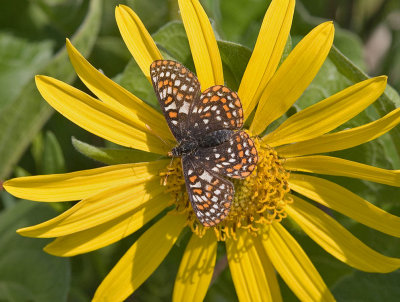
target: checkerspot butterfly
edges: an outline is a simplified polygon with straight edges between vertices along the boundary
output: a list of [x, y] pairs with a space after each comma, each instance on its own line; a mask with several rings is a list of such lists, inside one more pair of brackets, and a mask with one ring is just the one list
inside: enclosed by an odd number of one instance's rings
[[207, 227], [215, 226], [223, 220], [228, 215], [234, 195], [234, 185], [224, 177], [243, 179], [250, 175], [255, 168], [258, 160], [257, 151], [252, 140], [246, 132], [240, 130], [243, 124], [243, 109], [237, 94], [226, 87], [221, 85], [212, 86], [201, 93], [199, 81], [196, 76], [180, 63], [169, 60], [159, 60], [153, 62], [150, 67], [150, 74], [155, 92], [165, 117], [172, 133], [180, 144], [171, 151], [169, 155], [182, 157], [182, 164], [186, 187], [194, 212], [201, 223]]

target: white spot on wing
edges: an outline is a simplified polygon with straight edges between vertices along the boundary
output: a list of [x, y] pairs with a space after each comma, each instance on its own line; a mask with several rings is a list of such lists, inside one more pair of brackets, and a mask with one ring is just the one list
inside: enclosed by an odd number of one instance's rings
[[199, 180], [197, 183], [193, 184], [190, 185], [190, 187], [196, 188], [200, 188], [201, 187], [201, 183]]
[[190, 106], [190, 104], [188, 102], [184, 101], [184, 102], [180, 109], [179, 108], [179, 113], [188, 114]]
[[213, 175], [209, 174], [205, 169], [202, 175], [200, 175], [200, 178], [210, 183], [211, 182], [213, 177], [211, 176]]
[[172, 110], [176, 109], [176, 103], [174, 102], [172, 102], [169, 106], [165, 107], [165, 111], [168, 111], [172, 109]]

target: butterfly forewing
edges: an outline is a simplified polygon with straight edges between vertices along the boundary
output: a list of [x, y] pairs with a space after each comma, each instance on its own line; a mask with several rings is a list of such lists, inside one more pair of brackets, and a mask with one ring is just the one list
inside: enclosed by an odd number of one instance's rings
[[234, 178], [238, 178], [240, 179], [245, 178], [251, 174], [254, 170], [258, 161], [258, 154], [253, 141], [247, 133], [243, 131], [236, 131], [228, 141], [214, 147], [204, 148], [198, 149], [194, 155], [196, 161], [202, 163], [204, 168], [209, 169], [215, 173]]
[[194, 211], [197, 217], [202, 224], [207, 227], [215, 226], [224, 219], [228, 215], [234, 194], [234, 187], [231, 182], [217, 175], [213, 172], [207, 169], [205, 169], [195, 162], [193, 156], [190, 155], [182, 157], [182, 161], [184, 176], [188, 194]]
[[195, 137], [218, 130], [224, 129], [237, 130], [241, 128], [243, 124], [243, 111], [242, 106], [237, 94], [226, 87], [221, 85], [216, 85], [207, 89], [201, 94], [199, 98], [196, 98], [190, 112], [190, 124], [188, 127], [191, 135]]
[[159, 60], [153, 62], [150, 67], [150, 74], [154, 89], [160, 105], [172, 133], [179, 142], [188, 136], [188, 120], [193, 102], [200, 94], [200, 85], [196, 76], [180, 63], [169, 60]]

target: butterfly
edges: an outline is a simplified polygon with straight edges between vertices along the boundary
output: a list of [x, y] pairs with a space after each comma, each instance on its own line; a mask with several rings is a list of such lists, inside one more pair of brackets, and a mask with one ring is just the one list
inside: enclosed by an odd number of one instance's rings
[[170, 60], [157, 60], [150, 65], [150, 75], [155, 92], [164, 115], [171, 131], [179, 144], [168, 155], [175, 157], [181, 157], [183, 171], [187, 192], [193, 209], [202, 226], [209, 227], [215, 226], [225, 219], [229, 213], [234, 196], [234, 188], [233, 183], [224, 177], [242, 179], [248, 177], [255, 169], [258, 159], [258, 155], [253, 141], [247, 133], [240, 130], [244, 123], [242, 106], [237, 93], [222, 85], [213, 86], [201, 92], [200, 84], [196, 76], [180, 63]]

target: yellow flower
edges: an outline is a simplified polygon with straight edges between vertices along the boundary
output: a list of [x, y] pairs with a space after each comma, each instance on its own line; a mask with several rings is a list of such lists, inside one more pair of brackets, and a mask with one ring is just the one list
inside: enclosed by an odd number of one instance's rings
[[[382, 76], [363, 81], [293, 115], [273, 131], [260, 138], [255, 138], [260, 158], [255, 172], [245, 180], [235, 182], [236, 193], [230, 216], [215, 228], [204, 228], [196, 221], [185, 191], [180, 164], [177, 159], [170, 167], [168, 158], [144, 163], [123, 164], [64, 174], [15, 178], [4, 183], [5, 189], [16, 197], [45, 202], [82, 200], [67, 211], [48, 221], [18, 230], [21, 235], [32, 237], [58, 237], [44, 249], [50, 254], [67, 257], [101, 248], [132, 234], [169, 206], [176, 206], [145, 232], [124, 255], [100, 285], [94, 297], [94, 301], [122, 301], [134, 292], [152, 273], [166, 256], [185, 226], [189, 226], [193, 233], [184, 253], [175, 282], [173, 301], [203, 301], [210, 283], [216, 259], [217, 241], [225, 242], [229, 266], [239, 301], [282, 301], [275, 270], [301, 301], [330, 301], [334, 298], [304, 251], [280, 222], [288, 215], [320, 246], [339, 260], [357, 269], [368, 272], [390, 272], [400, 267], [400, 259], [387, 257], [369, 248], [323, 211], [302, 199], [301, 195], [372, 228], [400, 238], [400, 219], [380, 209], [341, 186], [312, 174], [334, 175], [356, 178], [399, 187], [400, 173], [329, 156], [317, 154], [350, 148], [371, 140], [390, 130], [400, 122], [400, 108], [375, 121], [356, 128], [335, 132], [330, 132], [362, 111], [383, 93], [387, 78]], [[273, 0], [266, 14], [254, 49], [238, 91], [247, 118], [255, 108], [255, 115], [247, 132], [257, 137], [274, 121], [283, 115], [305, 90], [315, 76], [327, 56], [333, 41], [334, 29], [332, 22], [320, 24], [302, 40], [278, 68], [282, 53], [289, 35], [295, 0]], [[47, 102], [62, 114], [88, 131], [120, 145], [155, 153], [165, 156], [175, 143], [163, 116], [132, 94], [109, 79], [88, 63], [67, 40], [67, 47], [72, 64], [82, 81], [99, 99], [94, 98], [58, 80], [44, 76], [36, 76], [37, 87]], [[197, 0], [179, 0], [179, 5], [202, 90], [217, 84], [224, 84], [221, 60], [214, 35], [206, 14]], [[124, 41], [145, 75], [149, 78], [149, 66], [155, 60], [162, 59], [162, 55], [136, 14], [125, 5], [116, 8], [116, 19]]]

